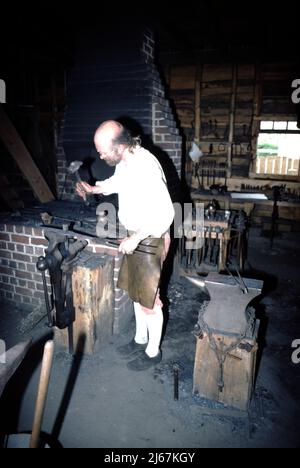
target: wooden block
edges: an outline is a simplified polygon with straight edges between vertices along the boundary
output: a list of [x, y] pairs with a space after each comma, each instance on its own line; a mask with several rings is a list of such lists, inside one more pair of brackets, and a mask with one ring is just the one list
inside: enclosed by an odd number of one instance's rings
[[[84, 341], [84, 353], [91, 354], [95, 351], [95, 347], [108, 341], [113, 333], [114, 309], [114, 283], [113, 279], [114, 261], [112, 257], [108, 256], [98, 256], [95, 254], [90, 262], [88, 262], [82, 266], [77, 266], [73, 273], [72, 281], [74, 306], [76, 311], [76, 320], [74, 324], [74, 349], [76, 349], [79, 341]], [[57, 341], [67, 347], [68, 345], [68, 337], [67, 330], [60, 330], [56, 329], [56, 335]]]
[[[257, 346], [256, 342], [259, 324], [259, 321], [256, 322], [255, 336], [251, 339], [244, 339], [241, 344], [245, 349], [238, 348], [230, 352], [226, 359], [224, 366], [224, 387], [222, 392], [218, 386], [218, 382], [220, 378], [220, 366], [215, 353], [210, 345], [208, 335], [205, 333], [203, 339], [197, 339], [194, 371], [193, 392], [201, 397], [216, 401], [243, 411], [248, 409], [254, 386]], [[213, 334], [218, 346], [223, 342], [226, 347], [237, 338], [227, 336], [229, 335]], [[250, 353], [247, 347], [251, 348]]]

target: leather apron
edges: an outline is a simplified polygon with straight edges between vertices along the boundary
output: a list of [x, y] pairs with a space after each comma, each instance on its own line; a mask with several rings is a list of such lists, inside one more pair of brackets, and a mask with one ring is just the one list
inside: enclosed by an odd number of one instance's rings
[[148, 309], [153, 309], [158, 292], [163, 263], [165, 255], [165, 242], [163, 238], [155, 238], [149, 237], [140, 243], [137, 250], [133, 254], [129, 255], [125, 254], [120, 269], [117, 287], [126, 290], [133, 301], [139, 303]]

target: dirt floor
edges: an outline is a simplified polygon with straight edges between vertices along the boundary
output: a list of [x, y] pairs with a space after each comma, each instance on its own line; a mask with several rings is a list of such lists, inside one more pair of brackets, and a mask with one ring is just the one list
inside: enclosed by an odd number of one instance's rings
[[[133, 322], [122, 336], [115, 336], [93, 356], [79, 356], [71, 357], [61, 349], [56, 349], [43, 425], [43, 431], [66, 447], [89, 448], [95, 447], [114, 448], [189, 448], [224, 447], [300, 447], [300, 365], [292, 362], [292, 342], [300, 337], [300, 273], [299, 264], [300, 254], [299, 233], [291, 234], [276, 239], [272, 251], [268, 239], [262, 237], [258, 231], [252, 230], [250, 236], [250, 245], [247, 268], [249, 277], [265, 280], [265, 291], [256, 314], [260, 320], [258, 372], [255, 390], [249, 412], [242, 412], [192, 395], [192, 381], [196, 339], [192, 333], [201, 305], [208, 298], [184, 278], [171, 281], [169, 289], [169, 318], [163, 343], [163, 360], [157, 367], [144, 372], [135, 373], [126, 369], [126, 360], [120, 358], [116, 352], [116, 347], [129, 341], [133, 335]], [[43, 343], [51, 334], [39, 310], [29, 313], [2, 304], [0, 319], [0, 338], [5, 339], [9, 347], [30, 334], [34, 339], [34, 345], [22, 366], [6, 388], [1, 400], [1, 428], [12, 433], [30, 430], [33, 417]], [[174, 400], [173, 364], [179, 365], [179, 400]]]

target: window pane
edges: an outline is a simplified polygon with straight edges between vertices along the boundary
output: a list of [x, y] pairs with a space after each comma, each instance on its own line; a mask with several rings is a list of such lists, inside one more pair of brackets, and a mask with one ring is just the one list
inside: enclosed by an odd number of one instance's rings
[[297, 126], [297, 122], [296, 121], [294, 122], [288, 122], [288, 130], [299, 130], [300, 132], [300, 130]]
[[288, 122], [286, 121], [282, 122], [284, 121], [280, 121], [278, 122], [274, 122], [274, 130], [286, 130], [287, 128], [287, 126]]
[[272, 130], [273, 128], [273, 121], [261, 121], [261, 125], [260, 126], [261, 130]]
[[300, 134], [278, 133], [260, 133], [258, 139], [256, 169], [257, 174], [275, 175], [298, 176], [300, 165]]

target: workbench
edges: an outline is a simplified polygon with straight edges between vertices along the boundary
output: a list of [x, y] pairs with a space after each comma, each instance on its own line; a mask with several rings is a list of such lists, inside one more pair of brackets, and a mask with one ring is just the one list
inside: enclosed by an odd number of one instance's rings
[[[205, 191], [193, 190], [191, 192], [191, 198], [194, 203], [202, 203], [206, 204], [210, 201], [215, 200], [219, 203], [221, 209], [228, 210], [243, 210], [249, 219], [250, 225], [263, 228], [264, 225], [271, 222], [274, 205], [274, 201], [270, 196], [267, 199], [261, 200], [249, 197], [248, 199], [231, 198], [231, 192], [227, 192], [218, 194], [213, 194], [208, 190]], [[277, 202], [278, 214], [278, 230], [284, 232], [296, 231], [300, 230], [300, 200], [280, 200]], [[243, 196], [245, 192], [240, 192]], [[237, 197], [238, 192], [235, 192]]]

